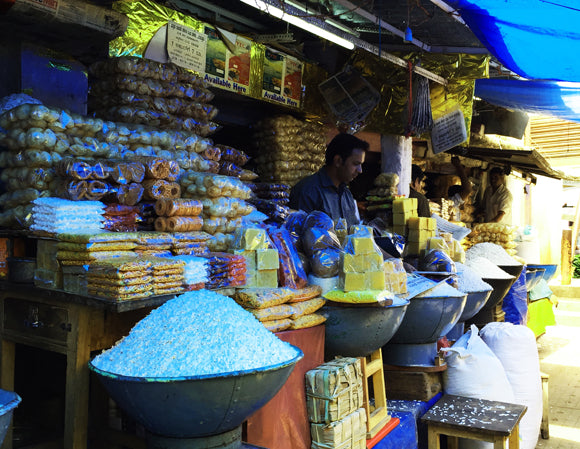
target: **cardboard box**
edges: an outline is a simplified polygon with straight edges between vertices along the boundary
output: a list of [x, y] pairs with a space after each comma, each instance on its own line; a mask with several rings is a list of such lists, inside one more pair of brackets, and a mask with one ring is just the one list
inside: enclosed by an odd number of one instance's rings
[[349, 357], [342, 357], [325, 363], [307, 372], [305, 377], [308, 415], [311, 423], [329, 423], [338, 421], [363, 406], [363, 388], [362, 371], [360, 359]]

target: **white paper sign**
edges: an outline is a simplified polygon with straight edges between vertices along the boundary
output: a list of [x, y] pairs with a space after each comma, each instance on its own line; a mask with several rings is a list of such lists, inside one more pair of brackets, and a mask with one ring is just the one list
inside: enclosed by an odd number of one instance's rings
[[467, 135], [464, 117], [462, 111], [458, 109], [436, 120], [435, 119], [431, 135], [433, 152], [436, 154], [446, 151], [462, 143], [467, 140]]
[[205, 72], [207, 37], [204, 33], [200, 33], [189, 27], [170, 21], [167, 23], [167, 50], [170, 62], [182, 67], [201, 73]]

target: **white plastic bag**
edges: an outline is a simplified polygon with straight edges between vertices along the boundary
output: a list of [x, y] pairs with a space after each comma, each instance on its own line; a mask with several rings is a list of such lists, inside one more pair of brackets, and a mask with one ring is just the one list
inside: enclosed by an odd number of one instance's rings
[[[445, 393], [487, 400], [514, 403], [514, 394], [502, 364], [493, 352], [479, 336], [476, 325], [472, 325], [469, 331], [459, 338], [451, 348], [444, 348], [447, 367], [443, 374], [443, 385]], [[459, 447], [463, 449], [493, 449], [493, 444], [476, 440], [459, 438]]]
[[490, 322], [481, 331], [481, 337], [502, 363], [514, 394], [515, 403], [526, 405], [528, 408], [520, 423], [520, 449], [535, 449], [540, 430], [542, 415], [542, 391], [539, 359], [535, 336], [532, 330], [525, 326], [504, 322]]

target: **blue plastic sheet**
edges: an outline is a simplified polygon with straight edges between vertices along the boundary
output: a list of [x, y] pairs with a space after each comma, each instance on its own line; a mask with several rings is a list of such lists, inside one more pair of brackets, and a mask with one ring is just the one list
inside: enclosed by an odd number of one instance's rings
[[475, 91], [474, 95], [492, 104], [510, 109], [514, 109], [537, 114], [554, 116], [564, 120], [580, 122], [580, 83], [571, 83], [540, 81], [509, 80], [503, 79], [477, 79], [475, 85]]
[[462, 18], [477, 37], [496, 58], [506, 67], [523, 77], [530, 79], [554, 80], [580, 82], [580, 62], [576, 56], [580, 51], [580, 6], [577, 0], [447, 0], [448, 4], [458, 10]]
[[528, 313], [526, 279], [526, 270], [525, 267], [504, 298], [502, 309], [505, 313], [505, 322], [509, 322], [518, 325], [525, 325], [527, 322]]

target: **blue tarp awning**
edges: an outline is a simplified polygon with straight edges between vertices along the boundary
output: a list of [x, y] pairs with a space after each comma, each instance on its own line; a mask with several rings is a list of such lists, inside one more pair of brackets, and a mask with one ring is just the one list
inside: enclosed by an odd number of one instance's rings
[[567, 83], [561, 82], [496, 79], [477, 79], [475, 85], [474, 95], [492, 104], [509, 109], [519, 110], [542, 115], [548, 115], [571, 121], [580, 122], [580, 83]]
[[503, 65], [524, 78], [532, 79], [580, 82], [580, 6], [580, 1], [576, 0], [445, 0], [450, 5], [457, 9], [462, 18], [477, 37], [486, 47]]

